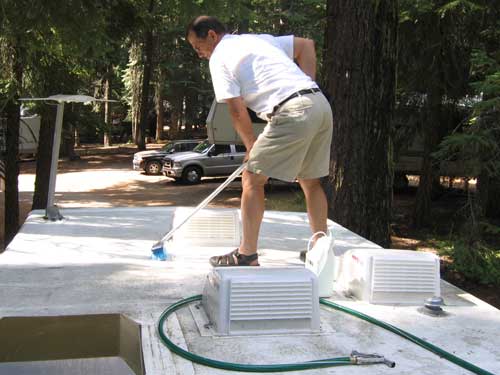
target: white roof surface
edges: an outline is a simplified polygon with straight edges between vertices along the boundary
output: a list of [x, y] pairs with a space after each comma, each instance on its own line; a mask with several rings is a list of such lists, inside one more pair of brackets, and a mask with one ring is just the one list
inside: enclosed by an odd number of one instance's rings
[[[33, 211], [19, 233], [0, 257], [0, 317], [15, 316], [39, 316], [108, 313], [122, 313], [141, 324], [146, 374], [218, 374], [227, 372], [194, 364], [173, 354], [160, 343], [156, 330], [157, 319], [166, 307], [182, 298], [201, 293], [206, 275], [210, 269], [207, 258], [233, 249], [195, 248], [186, 249], [190, 257], [168, 262], [150, 260], [150, 248], [171, 225], [174, 207], [149, 207], [145, 208], [63, 209], [64, 221], [48, 222], [43, 219], [43, 211]], [[336, 367], [327, 369], [294, 372], [304, 374], [468, 374], [465, 370], [387, 331], [345, 314], [321, 309], [322, 333], [317, 335], [241, 337], [214, 337], [201, 333], [192, 309], [186, 308], [177, 312], [168, 322], [168, 331], [176, 342], [203, 356], [231, 362], [252, 363], [286, 363], [350, 355], [351, 350], [381, 354], [397, 363], [392, 370], [384, 365]], [[500, 311], [442, 280], [441, 290], [448, 316], [436, 318], [422, 314], [417, 306], [373, 305], [335, 294], [330, 300], [355, 309], [403, 329], [493, 373], [500, 373]], [[310, 235], [306, 214], [270, 211], [265, 214], [261, 235], [259, 260], [262, 266], [302, 265], [297, 256], [305, 248]], [[378, 247], [331, 221], [330, 226], [336, 239], [336, 252], [342, 253], [350, 248]]]

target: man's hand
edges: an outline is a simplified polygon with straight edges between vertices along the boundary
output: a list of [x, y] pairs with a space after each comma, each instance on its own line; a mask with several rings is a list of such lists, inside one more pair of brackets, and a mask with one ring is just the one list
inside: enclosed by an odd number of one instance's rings
[[250, 151], [255, 141], [255, 137], [252, 126], [252, 123], [245, 104], [241, 96], [234, 98], [226, 99], [226, 102], [228, 105], [229, 112], [232, 120], [233, 126], [242, 140], [247, 150], [245, 161], [247, 160]]
[[244, 156], [243, 162], [245, 163], [249, 160], [250, 150], [247, 149], [246, 153], [245, 154], [245, 158]]
[[301, 70], [313, 80], [315, 80], [316, 74], [316, 55], [314, 41], [310, 39], [302, 38], [298, 37], [294, 37], [294, 58], [301, 69]]

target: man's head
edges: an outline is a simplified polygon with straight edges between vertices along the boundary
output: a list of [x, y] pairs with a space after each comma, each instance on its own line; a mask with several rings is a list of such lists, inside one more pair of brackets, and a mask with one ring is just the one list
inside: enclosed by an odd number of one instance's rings
[[219, 20], [214, 17], [208, 16], [198, 16], [190, 22], [187, 28], [186, 36], [189, 42], [197, 53], [200, 58], [209, 59], [213, 51], [226, 32], [226, 28]]

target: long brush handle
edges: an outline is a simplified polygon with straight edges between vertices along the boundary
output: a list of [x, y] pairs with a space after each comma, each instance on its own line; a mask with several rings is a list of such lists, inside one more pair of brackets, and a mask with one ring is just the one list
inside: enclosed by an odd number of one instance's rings
[[189, 220], [193, 216], [199, 211], [207, 206], [219, 193], [239, 176], [246, 167], [246, 163], [244, 163], [233, 172], [222, 184], [200, 203], [192, 212], [177, 225], [173, 228], [165, 235], [164, 235], [160, 241], [162, 243], [169, 240], [177, 230]]

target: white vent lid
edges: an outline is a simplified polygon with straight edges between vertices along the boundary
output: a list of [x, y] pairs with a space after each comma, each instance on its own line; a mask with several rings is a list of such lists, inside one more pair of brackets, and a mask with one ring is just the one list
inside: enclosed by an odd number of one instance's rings
[[353, 249], [346, 252], [343, 256], [341, 276], [339, 281], [340, 289], [353, 295], [357, 298], [372, 303], [389, 303], [421, 305], [426, 299], [435, 296], [440, 296], [440, 276], [439, 257], [432, 253], [394, 249]]
[[319, 331], [319, 304], [317, 278], [312, 272], [302, 267], [283, 267], [275, 268], [253, 267], [221, 267], [215, 269], [208, 275], [203, 295], [203, 306], [218, 335], [274, 334], [281, 333], [291, 334], [296, 333], [313, 333]]
[[346, 254], [348, 253], [355, 256], [367, 257], [382, 256], [387, 259], [391, 258], [394, 259], [423, 260], [434, 261], [439, 258], [435, 254], [428, 252], [423, 252], [411, 250], [393, 249], [371, 248], [357, 248], [355, 249], [350, 249]]
[[[230, 247], [235, 247], [239, 246], [241, 237], [239, 213], [237, 209], [203, 209], [198, 212], [192, 217], [174, 233], [172, 240], [175, 246], [179, 245], [184, 246], [188, 245], [195, 246], [204, 246], [209, 247], [213, 246]], [[173, 228], [184, 220], [195, 209], [190, 207], [176, 207], [173, 217]]]

